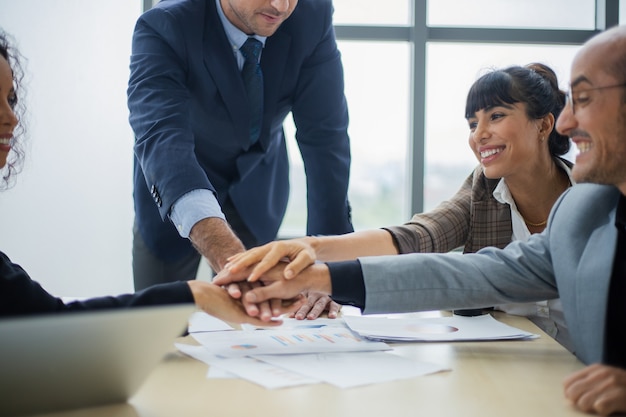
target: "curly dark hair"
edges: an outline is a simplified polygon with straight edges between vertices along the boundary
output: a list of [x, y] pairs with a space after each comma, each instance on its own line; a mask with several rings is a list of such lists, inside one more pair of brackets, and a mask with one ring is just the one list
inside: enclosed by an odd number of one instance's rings
[[[551, 113], [556, 121], [565, 105], [565, 93], [559, 89], [556, 75], [550, 67], [539, 63], [533, 63], [525, 66], [512, 66], [507, 68], [492, 71], [480, 77], [473, 85], [468, 94], [465, 113], [466, 118], [473, 117], [477, 111], [490, 107], [505, 104], [525, 103], [527, 115], [531, 120], [541, 118]], [[548, 138], [549, 152], [554, 156], [561, 156], [568, 152], [570, 148], [569, 137], [559, 134], [554, 127]]]
[[24, 75], [23, 68], [21, 64], [22, 57], [14, 47], [11, 37], [0, 28], [0, 54], [8, 63], [12, 71], [12, 75], [16, 99], [12, 104], [12, 108], [18, 121], [13, 133], [13, 139], [11, 145], [11, 150], [5, 166], [0, 172], [0, 190], [10, 188], [14, 183], [14, 175], [21, 170], [25, 156], [22, 143], [25, 133], [24, 119], [25, 109], [22, 99], [23, 95], [22, 83]]

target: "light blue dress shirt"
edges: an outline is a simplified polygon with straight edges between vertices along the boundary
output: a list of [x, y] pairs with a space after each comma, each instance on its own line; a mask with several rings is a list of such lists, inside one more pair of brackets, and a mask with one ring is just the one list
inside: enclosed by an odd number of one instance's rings
[[[204, 219], [214, 217], [225, 220], [225, 216], [222, 211], [218, 201], [213, 192], [207, 189], [196, 189], [185, 194], [173, 204], [169, 217], [177, 229], [181, 237], [188, 238], [192, 227], [198, 222]], [[249, 36], [240, 30], [227, 19], [224, 13], [219, 0], [215, 0], [220, 19], [222, 23], [229, 41], [231, 44], [240, 72], [243, 66], [244, 58], [239, 49], [248, 38]], [[264, 46], [266, 37], [254, 35], [253, 37], [259, 40]]]

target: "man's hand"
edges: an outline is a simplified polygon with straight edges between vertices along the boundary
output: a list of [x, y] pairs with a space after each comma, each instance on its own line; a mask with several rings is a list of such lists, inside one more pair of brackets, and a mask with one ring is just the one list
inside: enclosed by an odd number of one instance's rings
[[316, 253], [314, 249], [310, 244], [311, 238], [303, 238], [280, 241], [275, 241], [232, 256], [228, 258], [228, 262], [224, 268], [235, 273], [253, 267], [248, 278], [249, 281], [255, 281], [266, 272], [287, 258], [288, 262], [284, 270], [285, 278], [289, 279], [295, 276], [308, 266], [314, 263], [316, 259]]
[[[196, 305], [207, 313], [213, 316], [228, 322], [239, 323], [248, 323], [259, 326], [277, 326], [283, 323], [281, 320], [271, 320], [271, 316], [266, 319], [250, 316], [247, 312], [242, 302], [231, 297], [226, 290], [214, 284], [203, 281], [194, 280], [187, 282], [190, 288]], [[287, 301], [280, 304], [280, 308], [286, 313], [296, 311], [304, 301], [300, 298], [295, 298]]]
[[328, 318], [336, 319], [341, 308], [341, 306], [333, 301], [328, 295], [320, 292], [311, 291], [306, 294], [306, 299], [300, 308], [294, 313], [290, 315], [298, 320], [306, 319], [311, 320], [318, 318], [324, 311], [328, 310]]
[[569, 376], [564, 382], [564, 389], [565, 397], [578, 409], [584, 412], [590, 413], [594, 413], [605, 416], [618, 412], [626, 412], [626, 370], [619, 368], [598, 364], [594, 364], [583, 369]]
[[[259, 286], [263, 280], [249, 283], [251, 271], [253, 267], [248, 266], [234, 269], [224, 268], [215, 278], [213, 282], [218, 284], [222, 282], [228, 281], [227, 289], [229, 294], [236, 299], [242, 298], [246, 310], [250, 315], [257, 316], [263, 307], [263, 311], [259, 314], [263, 315], [266, 310], [267, 301], [258, 306], [249, 302], [243, 297], [243, 293]], [[289, 315], [299, 320], [307, 319], [311, 320], [319, 317], [324, 311], [328, 310], [328, 318], [336, 318], [341, 308], [341, 306], [333, 301], [327, 294], [314, 291], [303, 294], [305, 300], [301, 307], [294, 313]], [[279, 269], [288, 267], [285, 262], [280, 262], [274, 267]]]
[[[294, 278], [288, 280], [284, 278], [284, 262], [267, 271], [259, 280], [264, 285], [252, 289], [245, 294], [242, 298], [246, 303], [255, 304], [271, 300], [272, 315], [277, 316], [281, 314], [289, 314], [285, 310], [282, 305], [278, 305], [275, 300], [292, 300], [304, 293], [311, 291], [317, 291], [323, 294], [329, 295], [332, 290], [328, 268], [325, 264], [317, 264], [311, 265]], [[226, 271], [217, 275], [213, 282], [215, 285], [226, 286], [235, 283], [248, 280], [250, 270], [243, 270], [236, 273]]]
[[[246, 301], [244, 295], [249, 291], [254, 288], [262, 286], [262, 282], [253, 282], [241, 281], [243, 282], [233, 283], [228, 285], [227, 290], [231, 297], [240, 300], [248, 315], [255, 317], [259, 317], [262, 321], [266, 322], [272, 319], [272, 315], [271, 302], [265, 301], [261, 303], [257, 304], [250, 303]], [[279, 306], [282, 302], [282, 300], [277, 300]]]

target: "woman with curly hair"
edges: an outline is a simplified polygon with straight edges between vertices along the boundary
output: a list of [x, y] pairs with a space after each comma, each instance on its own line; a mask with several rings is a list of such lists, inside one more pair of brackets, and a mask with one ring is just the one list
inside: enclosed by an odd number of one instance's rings
[[[0, 102], [2, 107], [0, 138], [0, 163], [1, 175], [0, 189], [7, 189], [13, 184], [14, 176], [21, 168], [24, 157], [22, 142], [25, 133], [24, 124], [24, 117], [25, 109], [19, 97], [23, 96], [21, 86], [23, 75], [19, 52], [10, 46], [6, 34], [0, 34], [0, 54], [6, 63], [2, 70], [6, 72], [6, 79], [11, 79], [11, 85], [2, 86], [2, 94], [7, 99]], [[8, 89], [5, 93], [4, 89]]]

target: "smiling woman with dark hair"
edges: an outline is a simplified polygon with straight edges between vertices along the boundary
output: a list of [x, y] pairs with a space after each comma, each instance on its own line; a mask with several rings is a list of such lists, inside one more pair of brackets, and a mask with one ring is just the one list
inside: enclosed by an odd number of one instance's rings
[[[0, 190], [5, 189], [11, 186], [14, 176], [20, 169], [22, 165], [24, 156], [21, 141], [24, 135], [24, 108], [22, 102], [17, 98], [23, 96], [21, 84], [23, 76], [19, 53], [9, 45], [8, 35], [0, 32], [0, 55], [9, 64], [10, 76], [12, 83], [11, 89], [7, 92], [8, 94], [6, 104], [3, 100], [2, 105], [8, 105], [12, 111], [12, 116], [15, 120], [10, 122], [16, 124], [10, 136], [5, 130], [0, 131], [0, 166], [2, 174], [0, 185]], [[10, 121], [2, 120], [3, 126]], [[7, 115], [6, 118], [12, 117]]]
[[[193, 303], [210, 314], [228, 321], [239, 322], [248, 322], [267, 325], [279, 324], [279, 322], [263, 323], [258, 319], [247, 316], [240, 302], [233, 299], [221, 288], [210, 283], [201, 281], [182, 281], [152, 286], [140, 292], [112, 297], [100, 297], [67, 303], [44, 290], [37, 282], [33, 281], [19, 265], [12, 263], [4, 253], [0, 252], [0, 317], [115, 308], [135, 307], [153, 305], [187, 303]], [[2, 176], [2, 189], [10, 186], [23, 161], [24, 154], [20, 146], [24, 136], [23, 121], [24, 107], [21, 99], [23, 95], [20, 86], [22, 71], [19, 62], [19, 53], [11, 46], [8, 36], [0, 30], [0, 172]]]
[[[309, 237], [299, 239], [273, 242], [232, 257], [226, 269], [236, 273], [258, 262], [250, 277], [254, 279], [286, 257], [291, 261], [285, 270], [286, 276], [293, 276], [315, 261], [342, 261], [364, 256], [389, 255], [422, 252], [447, 252], [462, 247], [464, 253], [473, 253], [486, 246], [503, 247], [515, 240], [527, 240], [532, 234], [544, 231], [550, 210], [557, 199], [574, 181], [570, 177], [571, 163], [560, 157], [570, 149], [569, 139], [554, 130], [555, 123], [565, 104], [565, 94], [559, 89], [556, 75], [550, 67], [534, 63], [526, 66], [515, 66], [488, 72], [475, 82], [468, 93], [465, 116], [469, 125], [469, 144], [480, 164], [468, 177], [457, 194], [430, 212], [417, 214], [405, 225], [363, 231], [337, 236]], [[559, 299], [534, 303], [514, 304], [496, 307], [509, 313], [527, 316], [536, 324], [566, 347], [571, 347]], [[316, 317], [325, 306], [304, 305], [298, 313], [297, 318]], [[232, 293], [237, 296], [237, 287], [231, 287]]]

